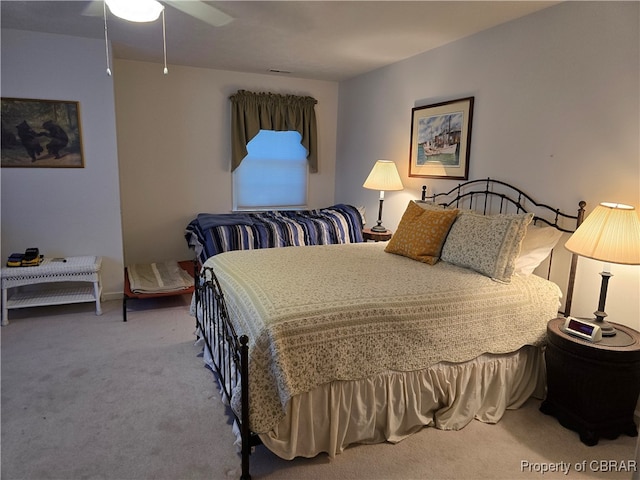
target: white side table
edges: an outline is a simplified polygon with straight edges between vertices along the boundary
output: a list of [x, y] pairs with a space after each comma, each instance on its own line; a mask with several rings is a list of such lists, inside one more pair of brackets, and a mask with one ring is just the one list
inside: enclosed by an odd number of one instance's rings
[[[52, 305], [91, 302], [96, 302], [96, 315], [102, 314], [100, 301], [102, 290], [100, 272], [102, 258], [95, 256], [77, 256], [75, 257], [66, 257], [66, 262], [45, 258], [39, 266], [23, 267], [5, 267], [1, 269], [2, 295], [2, 326], [8, 325], [8, 310], [12, 309]], [[17, 288], [46, 283], [36, 289], [25, 289]]]

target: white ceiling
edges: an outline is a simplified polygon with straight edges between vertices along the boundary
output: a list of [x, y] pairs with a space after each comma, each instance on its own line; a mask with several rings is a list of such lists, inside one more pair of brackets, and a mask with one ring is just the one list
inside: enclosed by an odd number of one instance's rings
[[[213, 27], [168, 5], [166, 9], [167, 64], [269, 74], [272, 69], [288, 72], [291, 76], [333, 81], [344, 80], [429, 50], [553, 5], [560, 2], [528, 1], [236, 1], [201, 2], [219, 9], [235, 19], [225, 26]], [[1, 27], [55, 33], [90, 38], [104, 38], [104, 23], [101, 5], [92, 5], [101, 14], [92, 17], [85, 14], [89, 1], [28, 1], [0, 0]], [[162, 25], [160, 20], [146, 24], [133, 24], [109, 15], [108, 30], [115, 58], [162, 63]]]

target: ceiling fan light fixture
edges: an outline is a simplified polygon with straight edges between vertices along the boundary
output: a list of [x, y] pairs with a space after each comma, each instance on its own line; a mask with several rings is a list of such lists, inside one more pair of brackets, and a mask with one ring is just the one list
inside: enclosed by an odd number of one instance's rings
[[157, 20], [165, 7], [156, 0], [104, 0], [112, 14], [120, 18], [133, 22], [149, 22]]
[[161, 14], [162, 16], [163, 50], [163, 57], [164, 63], [163, 74], [168, 74], [166, 51], [166, 30], [164, 6], [155, 0], [103, 0], [103, 13], [107, 67], [106, 71], [108, 76], [111, 76], [108, 33], [107, 16], [107, 6], [112, 14], [126, 20], [134, 22], [149, 22], [157, 20]]

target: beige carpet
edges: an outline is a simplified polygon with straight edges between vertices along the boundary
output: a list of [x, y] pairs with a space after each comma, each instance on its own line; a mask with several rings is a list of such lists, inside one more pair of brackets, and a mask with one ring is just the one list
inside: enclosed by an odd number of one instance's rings
[[[131, 301], [127, 324], [121, 321], [121, 302], [105, 302], [103, 316], [94, 316], [91, 304], [10, 311], [10, 325], [1, 329], [2, 443], [1, 476], [3, 480], [149, 479], [170, 480], [239, 478], [239, 462], [228, 421], [209, 372], [204, 366], [193, 343], [193, 321], [188, 315], [188, 297]], [[260, 445], [252, 456], [251, 470], [254, 479], [483, 479], [574, 478], [632, 479], [631, 472], [600, 472], [600, 461], [635, 461], [636, 438], [625, 437], [601, 441], [596, 447], [585, 447], [574, 433], [538, 411], [540, 401], [530, 400], [522, 409], [508, 412], [497, 426], [473, 422], [461, 431], [449, 432], [428, 428], [396, 445], [354, 446], [332, 460], [323, 454], [313, 459], [280, 460]], [[563, 462], [571, 467], [569, 473], [542, 473], [533, 469]], [[586, 465], [586, 472], [577, 472], [575, 466]], [[523, 462], [528, 462], [531, 467], [523, 470]]]

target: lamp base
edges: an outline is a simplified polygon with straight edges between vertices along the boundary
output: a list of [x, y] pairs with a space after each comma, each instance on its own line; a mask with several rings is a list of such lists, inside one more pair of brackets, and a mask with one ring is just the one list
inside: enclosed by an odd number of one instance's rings
[[611, 337], [616, 335], [616, 331], [614, 327], [605, 320], [604, 320], [607, 315], [605, 312], [605, 305], [609, 279], [612, 275], [608, 270], [608, 266], [606, 263], [605, 266], [600, 274], [602, 278], [598, 308], [594, 313], [595, 317], [594, 323], [600, 327], [602, 332], [602, 337]]
[[386, 227], [385, 227], [380, 224], [374, 225], [376, 226], [371, 227], [371, 231], [380, 233], [384, 233], [388, 231], [387, 230]]
[[616, 329], [608, 322], [596, 316], [596, 319], [592, 320], [592, 323], [600, 327], [603, 337], [612, 337], [616, 335]]

